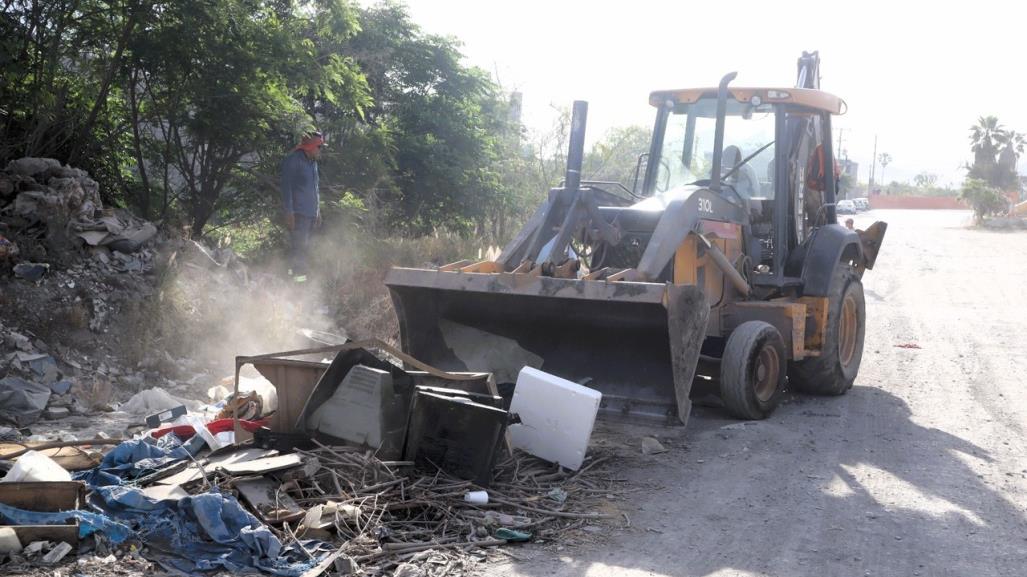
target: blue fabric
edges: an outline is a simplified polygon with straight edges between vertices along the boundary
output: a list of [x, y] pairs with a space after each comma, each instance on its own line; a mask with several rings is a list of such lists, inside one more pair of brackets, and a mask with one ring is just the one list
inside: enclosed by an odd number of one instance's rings
[[89, 485], [94, 487], [120, 484], [123, 480], [136, 478], [161, 468], [176, 461], [188, 458], [189, 453], [172, 433], [161, 438], [156, 445], [139, 440], [129, 440], [118, 445], [106, 455], [96, 468], [75, 474], [74, 479], [86, 481]]
[[[146, 496], [140, 489], [122, 484], [172, 462], [187, 458], [186, 450], [172, 433], [161, 438], [156, 445], [137, 440], [124, 441], [108, 453], [97, 467], [75, 476], [89, 483], [92, 489], [88, 502], [99, 512], [73, 511], [58, 513], [36, 513], [0, 506], [0, 517], [10, 524], [26, 524], [79, 518], [81, 537], [99, 531], [116, 543], [136, 538], [147, 546], [147, 556], [168, 568], [187, 573], [216, 570], [224, 570], [234, 573], [251, 572], [255, 569], [287, 577], [298, 577], [328, 556], [333, 547], [318, 541], [305, 541], [285, 547], [270, 529], [242, 507], [236, 498], [213, 491], [180, 499], [156, 500]], [[304, 553], [302, 547], [314, 556], [313, 561]]]
[[295, 150], [284, 158], [281, 168], [281, 190], [284, 212], [313, 218], [317, 216], [319, 208], [319, 175], [317, 162], [307, 158], [303, 151]]
[[0, 519], [6, 525], [52, 525], [63, 524], [71, 519], [79, 519], [79, 537], [84, 538], [95, 532], [100, 532], [107, 536], [111, 542], [118, 544], [126, 540], [132, 535], [132, 531], [127, 526], [112, 520], [105, 515], [86, 511], [77, 510], [61, 512], [44, 512], [28, 511], [0, 504]]
[[330, 552], [331, 546], [317, 541], [304, 541], [303, 546], [315, 556], [311, 561], [296, 544], [286, 548], [271, 531], [241, 506], [237, 499], [214, 491], [178, 500], [157, 501], [146, 496], [138, 489], [122, 486], [95, 487], [98, 504], [107, 514], [133, 528], [139, 539], [156, 550], [168, 553], [160, 559], [161, 563], [187, 573], [222, 569], [235, 573], [255, 568], [285, 577], [297, 577], [314, 566]]

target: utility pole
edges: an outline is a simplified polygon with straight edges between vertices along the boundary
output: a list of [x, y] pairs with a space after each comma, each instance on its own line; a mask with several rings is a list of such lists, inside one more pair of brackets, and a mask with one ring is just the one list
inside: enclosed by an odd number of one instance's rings
[[835, 155], [837, 157], [841, 155], [843, 138], [844, 128], [839, 128], [838, 144], [835, 150], [837, 151]]
[[870, 175], [868, 186], [868, 197], [873, 193], [873, 189], [875, 174], [877, 159], [877, 147], [878, 135], [875, 134], [874, 146], [873, 153]]

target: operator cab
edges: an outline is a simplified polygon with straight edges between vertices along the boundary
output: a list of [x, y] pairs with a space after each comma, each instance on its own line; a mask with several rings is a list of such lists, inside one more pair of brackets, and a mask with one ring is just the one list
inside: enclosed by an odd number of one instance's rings
[[645, 199], [632, 206], [630, 210], [662, 210], [674, 199], [688, 196], [700, 188], [716, 188], [722, 197], [743, 209], [750, 219], [743, 224], [747, 250], [755, 268], [754, 281], [771, 280], [776, 285], [784, 281], [787, 255], [802, 244], [816, 227], [835, 221], [832, 203], [836, 184], [828, 175], [832, 165], [830, 145], [830, 114], [840, 114], [845, 103], [835, 96], [813, 89], [729, 88], [725, 105], [723, 145], [720, 155], [720, 178], [713, 179], [718, 98], [717, 89], [695, 89], [653, 92], [649, 101], [658, 111], [641, 192]]

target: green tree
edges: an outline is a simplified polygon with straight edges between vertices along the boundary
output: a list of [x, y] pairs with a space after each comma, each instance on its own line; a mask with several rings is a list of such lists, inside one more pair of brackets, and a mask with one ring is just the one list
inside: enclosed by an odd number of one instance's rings
[[921, 172], [914, 177], [914, 182], [917, 187], [922, 188], [930, 188], [934, 186], [937, 181], [937, 175], [926, 172]]
[[983, 116], [978, 119], [977, 123], [970, 128], [971, 149], [974, 154], [974, 166], [984, 170], [993, 164], [998, 150], [998, 138], [1004, 129], [996, 116]]
[[[631, 191], [635, 184], [636, 166], [640, 171], [645, 167], [639, 165], [639, 156], [648, 152], [651, 136], [651, 129], [643, 126], [630, 126], [610, 129], [600, 141], [596, 142], [586, 156], [583, 167], [583, 173], [588, 180], [611, 181], [620, 183]], [[637, 187], [641, 187], [642, 174], [639, 174]]]
[[392, 1], [360, 9], [361, 32], [338, 48], [353, 56], [366, 76], [374, 102], [361, 118], [330, 114], [326, 121], [343, 135], [344, 145], [325, 159], [325, 179], [338, 195], [347, 190], [364, 202], [375, 221], [371, 224], [413, 235], [429, 234], [441, 226], [462, 233], [498, 231], [516, 198], [501, 170], [516, 154], [520, 126], [509, 118], [507, 98], [482, 70], [464, 65], [456, 40], [424, 33], [410, 18], [405, 7]]
[[353, 62], [333, 54], [319, 54], [314, 39], [324, 36], [344, 39], [358, 30], [355, 16], [348, 4], [335, 0], [304, 3], [296, 7], [272, 1], [236, 0], [178, 0], [161, 5], [160, 18], [133, 45], [132, 113], [145, 127], [136, 139], [137, 167], [144, 186], [143, 198], [153, 196], [146, 174], [147, 157], [157, 157], [154, 167], [162, 174], [163, 210], [176, 203], [186, 212], [193, 235], [201, 235], [208, 221], [218, 213], [223, 220], [269, 200], [274, 205], [274, 176], [282, 152], [299, 134], [313, 126], [312, 111], [320, 102], [330, 103], [358, 111], [369, 102], [363, 77]]
[[968, 178], [964, 183], [959, 197], [972, 206], [978, 224], [983, 222], [985, 218], [1003, 211], [1007, 208], [1006, 200], [999, 191], [981, 179]]
[[999, 184], [1003, 190], [1019, 190], [1019, 180], [1017, 170], [1017, 164], [1019, 157], [1024, 153], [1025, 139], [1024, 134], [1011, 130], [1007, 130], [999, 134], [997, 140], [999, 148], [996, 166], [998, 173]]
[[1013, 130], [1008, 130], [1000, 124], [996, 116], [979, 117], [977, 124], [970, 128], [971, 151], [975, 154], [973, 164], [969, 166], [968, 177], [985, 181], [992, 187], [1004, 190], [1019, 190], [1019, 180], [1016, 169], [1017, 160], [1024, 150], [1024, 135]]
[[126, 124], [118, 112], [123, 96], [120, 90], [129, 40], [141, 32], [151, 16], [152, 2], [144, 0], [21, 0], [4, 2], [0, 14], [0, 164], [19, 156], [43, 156], [74, 163], [90, 171], [101, 184], [101, 193], [106, 201], [114, 201], [127, 176], [122, 169], [128, 157]]

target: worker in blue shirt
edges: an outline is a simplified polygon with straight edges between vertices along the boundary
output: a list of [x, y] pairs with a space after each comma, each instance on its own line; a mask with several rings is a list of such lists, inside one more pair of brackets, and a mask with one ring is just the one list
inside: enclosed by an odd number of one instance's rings
[[318, 160], [325, 142], [321, 132], [313, 132], [304, 136], [300, 144], [293, 149], [283, 160], [281, 168], [281, 188], [285, 223], [290, 232], [289, 274], [297, 282], [305, 282], [307, 278], [307, 257], [309, 240], [312, 229], [320, 225]]

